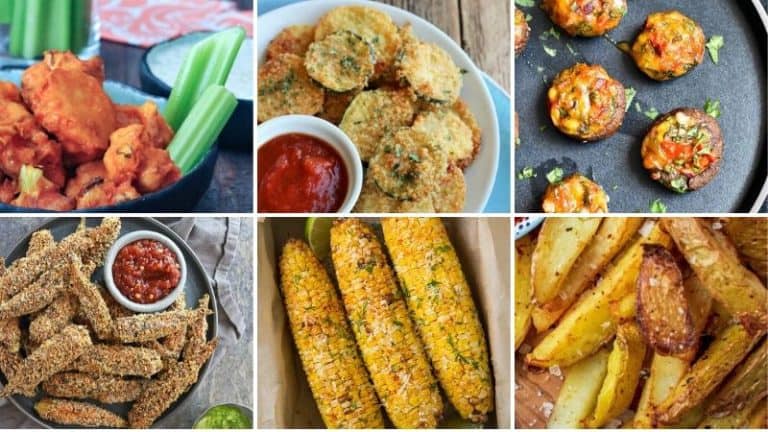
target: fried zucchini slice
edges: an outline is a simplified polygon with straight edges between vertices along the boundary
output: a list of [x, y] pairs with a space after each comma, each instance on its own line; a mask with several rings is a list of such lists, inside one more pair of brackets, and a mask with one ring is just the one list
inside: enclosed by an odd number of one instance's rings
[[466, 193], [466, 181], [462, 170], [454, 164], [449, 163], [447, 171], [442, 176], [437, 186], [432, 192], [432, 202], [436, 212], [459, 212], [464, 208]]
[[693, 322], [685, 295], [682, 274], [673, 256], [667, 249], [657, 245], [644, 245], [642, 264], [637, 280], [637, 320], [643, 335], [648, 344], [657, 352], [663, 355], [672, 355], [682, 353], [694, 345], [697, 340]]
[[363, 91], [354, 98], [346, 111], [340, 124], [340, 128], [347, 134], [356, 146], [363, 161], [367, 162], [375, 153], [379, 143], [386, 133], [393, 132], [402, 127], [411, 125], [416, 111], [416, 104], [412, 93], [406, 89], [379, 89], [370, 91]]
[[267, 48], [266, 59], [270, 60], [277, 57], [282, 54], [293, 54], [302, 57], [305, 55], [309, 46], [314, 40], [314, 36], [315, 30], [314, 26], [308, 25], [295, 25], [284, 28], [270, 43]]
[[547, 423], [547, 427], [551, 429], [571, 429], [580, 428], [593, 411], [600, 391], [607, 372], [609, 359], [609, 351], [605, 348], [569, 367], [565, 372], [565, 378], [553, 410], [552, 414]]
[[542, 225], [532, 259], [532, 283], [537, 304], [545, 304], [557, 296], [571, 269], [581, 253], [590, 243], [598, 229], [602, 218], [547, 218]]
[[727, 382], [723, 385], [707, 407], [707, 415], [713, 417], [721, 417], [734, 414], [745, 405], [765, 397], [768, 393], [768, 340], [763, 340], [760, 346], [753, 351], [734, 371]]
[[518, 348], [525, 338], [531, 325], [531, 313], [533, 306], [533, 288], [531, 284], [531, 259], [535, 245], [531, 235], [527, 235], [515, 241], [515, 283], [514, 287], [515, 303], [515, 351]]
[[359, 6], [345, 6], [333, 9], [320, 19], [315, 30], [315, 41], [319, 41], [331, 34], [344, 30], [348, 31], [360, 36], [374, 48], [376, 62], [374, 78], [381, 75], [393, 67], [396, 55], [401, 43], [400, 35], [397, 27], [388, 14], [369, 7]]
[[371, 45], [359, 36], [348, 31], [339, 31], [311, 44], [307, 52], [305, 60], [305, 66], [310, 77], [328, 89], [337, 92], [344, 92], [365, 87], [374, 71], [375, 55]]
[[632, 401], [640, 378], [640, 374], [646, 350], [646, 346], [637, 325], [633, 322], [627, 322], [618, 326], [616, 337], [608, 361], [606, 375], [596, 402], [595, 410], [590, 419], [584, 423], [588, 428], [599, 428], [628, 408]]
[[419, 41], [412, 40], [405, 44], [398, 55], [397, 68], [397, 78], [408, 83], [418, 95], [430, 101], [439, 103], [452, 104], [458, 99], [462, 84], [462, 72], [456, 65], [453, 60], [443, 49], [436, 45]]
[[651, 362], [649, 376], [645, 383], [633, 422], [633, 427], [637, 428], [650, 429], [656, 426], [655, 413], [655, 407], [665, 400], [688, 370], [691, 362], [672, 356], [664, 356], [654, 352]]
[[768, 279], [768, 218], [730, 218], [725, 222], [724, 227], [725, 232], [733, 241], [737, 249], [752, 270], [761, 277], [765, 284]]
[[740, 321], [749, 334], [755, 334], [768, 328], [768, 292], [758, 277], [739, 262], [731, 258], [728, 253], [724, 252], [711, 235], [695, 218], [668, 218], [663, 220], [664, 227], [674, 240], [678, 248], [703, 284], [710, 292], [713, 298], [722, 303], [729, 312]]
[[320, 117], [336, 125], [340, 124], [346, 111], [354, 98], [361, 92], [357, 90], [353, 90], [351, 91], [339, 93], [330, 91], [326, 92], [322, 110], [318, 115]]
[[293, 54], [282, 54], [277, 57], [266, 62], [258, 71], [258, 121], [263, 122], [278, 116], [293, 114], [315, 115], [322, 109], [324, 98], [324, 92], [322, 88], [313, 82], [305, 70], [302, 58]]
[[387, 195], [378, 187], [369, 175], [364, 180], [361, 192], [353, 211], [360, 213], [431, 213], [436, 212], [432, 200], [428, 197], [424, 199], [413, 201], [403, 201], [395, 199]]
[[433, 110], [425, 111], [417, 116], [413, 124], [413, 129], [424, 133], [433, 138], [433, 142], [444, 150], [448, 155], [449, 161], [464, 169], [473, 161], [477, 151], [473, 138], [471, 129], [454, 110], [447, 108]]
[[393, 198], [403, 201], [417, 201], [429, 196], [434, 191], [448, 166], [446, 155], [438, 148], [434, 146], [429, 136], [409, 128], [403, 128], [384, 137], [379, 145], [377, 152], [370, 160], [367, 174], [384, 193]]
[[584, 292], [576, 303], [568, 311], [553, 330], [545, 336], [525, 358], [527, 364], [539, 367], [549, 367], [555, 365], [563, 367], [573, 364], [594, 352], [615, 334], [616, 326], [610, 310], [610, 303], [622, 298], [633, 291], [642, 259], [642, 245], [656, 243], [668, 247], [672, 241], [660, 228], [659, 224], [654, 224], [647, 237], [635, 240], [604, 273], [602, 277], [594, 287]]

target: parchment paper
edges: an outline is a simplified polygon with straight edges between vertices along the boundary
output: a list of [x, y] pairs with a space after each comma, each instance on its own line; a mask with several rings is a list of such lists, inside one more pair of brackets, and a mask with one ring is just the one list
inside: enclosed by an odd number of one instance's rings
[[[304, 218], [273, 218], [258, 222], [258, 398], [257, 423], [259, 428], [324, 428], [311, 393], [293, 342], [279, 289], [277, 263], [282, 245], [291, 237], [303, 238]], [[495, 390], [495, 410], [486, 427], [509, 428], [511, 416], [510, 389], [510, 272], [510, 235], [509, 218], [442, 218], [460, 259], [488, 337]], [[365, 219], [377, 226], [376, 219]]]

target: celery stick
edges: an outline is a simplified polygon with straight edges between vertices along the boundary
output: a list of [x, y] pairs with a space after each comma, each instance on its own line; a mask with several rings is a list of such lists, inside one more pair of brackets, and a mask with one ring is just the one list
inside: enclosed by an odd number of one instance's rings
[[46, 32], [46, 40], [43, 50], [53, 49], [60, 50], [71, 50], [71, 22], [72, 4], [74, 0], [57, 0], [49, 3], [49, 10], [46, 11], [47, 25], [45, 30], [38, 30]]
[[91, 17], [92, 9], [91, 0], [72, 0], [71, 25], [72, 32], [71, 43], [71, 48], [73, 52], [79, 52], [87, 45], [90, 34], [92, 15]]
[[43, 52], [46, 40], [45, 35], [47, 30], [45, 27], [46, 19], [46, 0], [26, 0], [16, 5], [26, 8], [22, 47], [22, 57], [30, 59], [40, 56]]
[[193, 107], [206, 89], [213, 84], [224, 85], [229, 75], [232, 66], [245, 36], [245, 31], [239, 27], [235, 27], [217, 33], [195, 44], [188, 54], [177, 76], [170, 96], [164, 112], [164, 117], [174, 130], [178, 130]]
[[13, 16], [13, 0], [0, 0], [0, 24], [10, 24]]
[[38, 183], [41, 178], [43, 178], [43, 172], [41, 169], [28, 165], [22, 165], [19, 174], [19, 189], [22, 194], [32, 194], [36, 192], [38, 187]]
[[9, 48], [10, 54], [15, 57], [21, 57], [22, 53], [24, 37], [24, 33], [26, 13], [26, 7], [24, 7], [23, 0], [14, 0], [13, 14], [10, 27]]
[[221, 85], [211, 85], [202, 95], [194, 105], [171, 142], [167, 149], [171, 158], [184, 175], [190, 172], [202, 159], [208, 152], [233, 113], [238, 101], [234, 95]]

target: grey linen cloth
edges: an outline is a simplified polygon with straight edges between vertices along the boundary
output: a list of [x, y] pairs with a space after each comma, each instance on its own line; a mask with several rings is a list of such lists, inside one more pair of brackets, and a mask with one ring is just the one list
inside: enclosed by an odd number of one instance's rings
[[[243, 218], [166, 218], [160, 220], [185, 240], [198, 257], [213, 285], [219, 310], [218, 325], [219, 344], [209, 365], [209, 372], [205, 379], [199, 382], [194, 393], [179, 406], [174, 413], [163, 418], [155, 427], [172, 428], [191, 427], [192, 423], [210, 404], [224, 402], [238, 402], [249, 407], [252, 402], [252, 379], [249, 378], [243, 389], [234, 392], [232, 388], [222, 390], [230, 392], [228, 400], [216, 400], [221, 398], [216, 395], [217, 390], [217, 365], [224, 362], [231, 363], [223, 359], [231, 348], [242, 342], [244, 336], [252, 337], [252, 330], [247, 323], [252, 322], [250, 308], [243, 306], [253, 304], [249, 282], [247, 289], [239, 285], [244, 281], [233, 270], [234, 261], [245, 258], [236, 256], [243, 251], [238, 249], [238, 245], [243, 243], [241, 237], [252, 235], [251, 221]], [[13, 405], [2, 399], [0, 403], [0, 429], [11, 428], [40, 428]], [[223, 374], [252, 376], [252, 354], [247, 359], [243, 358], [239, 367], [246, 370], [239, 373], [233, 370], [221, 371]], [[245, 242], [249, 248], [252, 243], [249, 237]]]

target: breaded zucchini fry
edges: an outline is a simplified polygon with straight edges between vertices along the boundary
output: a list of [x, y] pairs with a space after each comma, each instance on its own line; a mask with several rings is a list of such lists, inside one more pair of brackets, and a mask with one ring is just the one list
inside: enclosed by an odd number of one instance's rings
[[380, 141], [388, 132], [392, 132], [401, 127], [410, 126], [416, 111], [416, 104], [412, 92], [407, 89], [377, 89], [369, 91], [363, 91], [354, 98], [344, 114], [339, 126], [350, 138], [358, 149], [361, 159], [366, 163], [376, 152]]
[[152, 314], [141, 314], [118, 318], [114, 320], [113, 333], [113, 337], [120, 342], [127, 343], [140, 342], [159, 339], [179, 331], [186, 327], [196, 314], [193, 310], [174, 310]]
[[316, 41], [310, 45], [305, 58], [305, 67], [310, 77], [328, 89], [335, 92], [343, 92], [366, 87], [374, 71], [375, 57], [372, 46], [361, 37], [348, 31], [340, 31], [329, 35], [320, 41]]
[[4, 348], [13, 353], [19, 352], [21, 345], [21, 330], [18, 318], [12, 318], [5, 320], [0, 320], [0, 349]]
[[258, 122], [263, 122], [282, 115], [297, 114], [314, 115], [321, 111], [324, 99], [324, 90], [310, 79], [304, 66], [304, 58], [287, 52], [269, 60], [258, 70]]
[[755, 349], [731, 374], [729, 380], [721, 387], [716, 395], [709, 404], [706, 411], [709, 416], [716, 417], [731, 415], [745, 405], [765, 397], [768, 393], [768, 340], [763, 340], [762, 344]]
[[131, 402], [138, 398], [146, 384], [145, 380], [131, 380], [109, 375], [98, 375], [76, 372], [62, 372], [51, 377], [42, 383], [42, 390], [49, 395], [55, 397], [77, 399], [92, 399], [102, 403], [109, 404]]
[[67, 277], [69, 266], [69, 257], [57, 262], [36, 281], [0, 305], [0, 320], [18, 317], [40, 311], [49, 305], [62, 293], [67, 289]]
[[381, 222], [387, 247], [401, 285], [406, 302], [436, 373], [438, 379], [452, 404], [463, 418], [479, 423], [485, 423], [488, 413], [493, 410], [493, 388], [486, 339], [470, 289], [462, 270], [461, 265], [444, 226], [439, 218], [383, 218]]
[[418, 95], [432, 102], [442, 103], [451, 105], [458, 99], [462, 84], [462, 73], [448, 53], [435, 44], [412, 40], [405, 43], [398, 54], [397, 69], [397, 77], [410, 85]]
[[28, 257], [42, 252], [51, 247], [55, 245], [55, 241], [52, 234], [50, 230], [44, 229], [32, 233], [28, 245], [26, 255]]
[[292, 332], [312, 392], [325, 425], [330, 428], [384, 428], [384, 422], [375, 392], [356, 345], [340, 299], [326, 271], [305, 242], [290, 239], [284, 247], [280, 261], [281, 287]]
[[68, 325], [59, 333], [47, 340], [23, 360], [5, 387], [0, 393], [0, 398], [14, 394], [34, 392], [36, 386], [51, 376], [65, 369], [92, 345], [91, 339], [86, 328], [82, 326]]
[[183, 349], [183, 358], [189, 358], [193, 356], [198, 352], [204, 348], [207, 341], [207, 333], [208, 327], [207, 316], [213, 313], [208, 307], [210, 299], [206, 293], [199, 301], [197, 310], [195, 308], [195, 315], [187, 326], [186, 344]]
[[29, 341], [34, 345], [38, 345], [56, 334], [70, 322], [76, 314], [78, 309], [78, 303], [76, 298], [67, 292], [64, 292], [39, 314], [32, 319], [29, 326]]
[[152, 377], [164, 367], [161, 357], [156, 351], [145, 348], [125, 345], [117, 345], [95, 344], [87, 349], [77, 360], [72, 363], [71, 369], [76, 371], [101, 375], [129, 376]]
[[437, 211], [433, 203], [433, 199], [427, 197], [423, 199], [415, 201], [400, 201], [384, 193], [375, 183], [372, 177], [367, 175], [364, 181], [360, 196], [354, 208], [353, 212], [364, 213], [431, 213]]
[[[179, 331], [172, 333], [161, 340], [161, 344], [163, 349], [160, 353], [165, 358], [171, 358], [175, 360], [178, 360], [187, 341], [187, 327]], [[186, 303], [185, 294], [183, 291], [169, 309], [174, 310], [182, 310], [186, 309]], [[206, 303], [209, 296], [205, 295]]]
[[96, 427], [127, 428], [127, 423], [123, 418], [113, 412], [89, 403], [72, 401], [63, 399], [45, 398], [35, 404], [34, 409], [43, 420], [65, 425]]
[[97, 286], [81, 271], [82, 264], [77, 256], [73, 254], [70, 256], [69, 279], [69, 290], [76, 298], [82, 310], [95, 333], [98, 339], [105, 340], [111, 337], [113, 322], [109, 312], [109, 309]]
[[447, 153], [449, 162], [453, 163], [462, 169], [466, 167], [473, 161], [479, 147], [475, 146], [471, 129], [456, 112], [449, 108], [443, 108], [421, 112], [414, 121], [413, 129], [432, 137], [434, 144], [441, 148]]
[[393, 424], [399, 428], [435, 428], [442, 415], [443, 405], [436, 381], [432, 374], [429, 362], [409, 316], [408, 311], [381, 245], [370, 227], [357, 219], [337, 220], [331, 229], [331, 254], [344, 304], [360, 349], [375, 388]]
[[340, 124], [346, 112], [352, 101], [361, 92], [357, 90], [354, 90], [341, 93], [333, 92], [326, 92], [322, 110], [318, 115], [320, 117], [336, 125]]
[[269, 60], [277, 57], [282, 54], [293, 54], [303, 58], [310, 44], [314, 41], [314, 36], [315, 30], [314, 26], [306, 25], [295, 25], [284, 28], [269, 44], [266, 53], [266, 59]]
[[431, 200], [436, 212], [461, 212], [465, 205], [466, 191], [466, 180], [463, 172], [460, 168], [453, 164], [449, 164], [446, 173], [440, 177], [439, 182], [431, 194]]
[[515, 351], [524, 340], [531, 326], [531, 314], [533, 307], [533, 289], [531, 283], [531, 258], [535, 245], [531, 235], [527, 235], [515, 241], [515, 283], [514, 287], [515, 303], [515, 336]]

